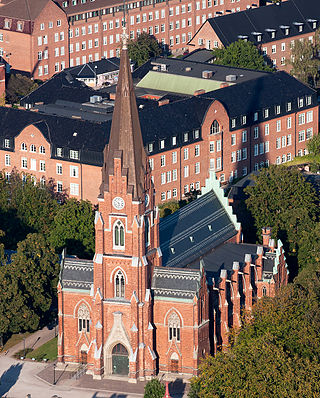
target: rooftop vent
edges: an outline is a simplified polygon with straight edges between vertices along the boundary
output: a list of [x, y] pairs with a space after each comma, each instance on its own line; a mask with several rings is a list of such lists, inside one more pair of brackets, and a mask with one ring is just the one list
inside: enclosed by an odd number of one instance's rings
[[75, 138], [77, 136], [77, 132], [74, 132], [73, 135]]
[[208, 226], [209, 231], [212, 231], [212, 225], [210, 223]]
[[228, 82], [232, 82], [236, 81], [237, 77], [236, 75], [227, 75], [226, 77], [226, 81]]
[[102, 100], [102, 97], [97, 95], [93, 95], [95, 96], [91, 96], [90, 99], [90, 103], [94, 103], [92, 104], [99, 102], [103, 101]]
[[143, 109], [144, 107], [143, 103], [142, 105], [141, 103], [139, 106], [139, 109]]
[[204, 70], [203, 72], [202, 70], [202, 78], [209, 79], [213, 76], [213, 71], [208, 70]]
[[168, 98], [164, 99], [158, 101], [158, 106], [161, 106], [169, 104], [169, 102], [170, 102]]
[[194, 240], [193, 236], [191, 236], [189, 237], [190, 241], [190, 242], [194, 242]]
[[187, 72], [189, 72], [193, 69], [190, 67], [186, 67], [185, 70]]
[[171, 247], [170, 249], [172, 254], [175, 254], [175, 250], [174, 247]]

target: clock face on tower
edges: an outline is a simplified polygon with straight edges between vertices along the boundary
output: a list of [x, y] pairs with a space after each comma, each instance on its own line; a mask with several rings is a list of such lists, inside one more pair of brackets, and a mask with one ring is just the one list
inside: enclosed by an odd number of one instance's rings
[[120, 197], [115, 197], [112, 202], [113, 207], [117, 210], [119, 210], [123, 209], [125, 204], [124, 200]]

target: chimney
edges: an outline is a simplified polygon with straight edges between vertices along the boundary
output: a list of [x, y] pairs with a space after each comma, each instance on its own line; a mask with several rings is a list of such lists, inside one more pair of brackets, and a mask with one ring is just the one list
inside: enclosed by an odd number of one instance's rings
[[197, 96], [205, 93], [206, 91], [203, 89], [199, 89], [194, 92], [194, 96]]
[[257, 246], [257, 255], [256, 264], [257, 274], [258, 280], [262, 280], [263, 262], [263, 258], [262, 260], [263, 254], [263, 247], [261, 246]]
[[169, 99], [163, 99], [158, 101], [158, 105], [159, 107], [165, 105], [169, 104], [170, 100], [169, 102]]
[[275, 250], [275, 241], [274, 239], [270, 239], [269, 241], [269, 245], [271, 252], [274, 252]]
[[263, 227], [262, 230], [263, 246], [268, 247], [269, 247], [269, 241], [271, 237], [271, 235], [272, 229], [269, 227]]
[[110, 93], [109, 97], [111, 101], [112, 100], [115, 100], [116, 96], [116, 93]]

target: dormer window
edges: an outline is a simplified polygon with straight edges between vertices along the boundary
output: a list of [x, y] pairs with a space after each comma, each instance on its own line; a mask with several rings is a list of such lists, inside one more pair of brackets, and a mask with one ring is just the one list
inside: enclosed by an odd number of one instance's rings
[[286, 25], [281, 25], [280, 27], [282, 30], [285, 36], [286, 34], [286, 36], [289, 35], [290, 30], [290, 26]]
[[266, 30], [270, 35], [270, 36], [273, 40], [276, 36], [276, 30], [274, 29], [267, 28]]
[[275, 108], [275, 112], [277, 115], [280, 114], [281, 110], [280, 104], [279, 106], [278, 104]]
[[199, 137], [199, 129], [195, 129], [197, 130], [194, 130], [194, 139], [198, 139]]
[[306, 105], [311, 105], [312, 101], [312, 97], [311, 96], [307, 96], [306, 99]]
[[4, 147], [6, 148], [10, 148], [10, 140], [8, 139], [4, 139]]
[[78, 160], [79, 158], [79, 151], [74, 150], [70, 150], [69, 155], [71, 159], [75, 159]]
[[6, 29], [10, 29], [11, 25], [11, 21], [12, 23], [11, 19], [5, 19], [4, 24], [4, 28]]
[[242, 125], [245, 125], [247, 120], [246, 121], [246, 116], [242, 116], [241, 121], [242, 121]]
[[177, 138], [176, 140], [177, 137], [172, 137], [172, 145], [175, 146], [177, 142]]
[[261, 42], [262, 38], [262, 33], [258, 32], [252, 32], [252, 35], [254, 35], [256, 39], [257, 42]]
[[269, 110], [267, 107], [264, 111], [264, 118], [268, 118], [269, 116]]
[[184, 133], [184, 142], [187, 142], [188, 140], [188, 133]]
[[287, 110], [288, 112], [291, 111], [292, 107], [292, 103], [290, 102], [288, 102], [287, 105]]
[[164, 149], [165, 145], [165, 140], [161, 140], [160, 143], [160, 149]]
[[298, 107], [300, 108], [304, 106], [304, 102], [303, 98], [298, 98]]
[[19, 21], [17, 23], [17, 31], [22, 31], [23, 29], [23, 24], [24, 26], [23, 22]]
[[149, 143], [151, 144], [148, 144], [148, 151], [149, 153], [153, 152], [153, 143]]
[[58, 157], [62, 157], [62, 148], [57, 148], [56, 151], [56, 156]]
[[113, 232], [114, 239], [113, 240], [113, 245], [115, 249], [123, 249], [125, 245], [124, 225], [123, 224], [120, 220], [117, 220], [114, 225]]
[[258, 119], [258, 112], [255, 112], [254, 115], [254, 121], [257, 121]]
[[234, 118], [232, 119], [231, 120], [231, 127], [234, 128], [235, 128], [236, 124], [236, 119]]

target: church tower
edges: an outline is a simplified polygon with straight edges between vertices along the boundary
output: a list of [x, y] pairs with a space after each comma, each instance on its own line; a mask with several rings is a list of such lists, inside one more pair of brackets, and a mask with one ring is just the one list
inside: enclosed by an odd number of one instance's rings
[[158, 212], [154, 202], [154, 191], [142, 138], [136, 101], [134, 92], [127, 47], [127, 36], [124, 31], [117, 90], [109, 142], [104, 151], [104, 163], [102, 171], [102, 181], [99, 198], [99, 209], [96, 214], [95, 223], [96, 239], [93, 269], [92, 308], [92, 325], [95, 329], [94, 377], [115, 374], [128, 376], [130, 381], [142, 380], [156, 374], [156, 356], [154, 348], [154, 336], [152, 303], [150, 290], [153, 266], [160, 265], [160, 259], [158, 223]]

